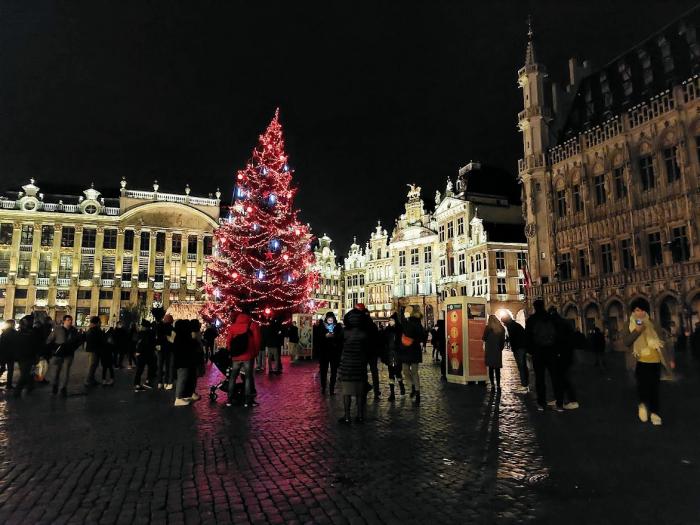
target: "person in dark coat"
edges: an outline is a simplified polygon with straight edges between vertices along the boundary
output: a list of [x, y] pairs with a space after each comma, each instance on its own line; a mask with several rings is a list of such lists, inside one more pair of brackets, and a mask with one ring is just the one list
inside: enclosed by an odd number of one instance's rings
[[447, 368], [446, 353], [445, 320], [441, 319], [436, 322], [436, 326], [434, 330], [433, 341], [433, 345], [437, 345], [439, 358], [440, 358], [441, 381], [446, 382], [446, 374]]
[[381, 335], [383, 342], [383, 350], [381, 360], [388, 368], [390, 394], [388, 401], [393, 402], [395, 399], [395, 382], [398, 381], [401, 396], [405, 395], [405, 388], [402, 373], [402, 364], [398, 356], [398, 346], [400, 343], [401, 331], [398, 313], [394, 312], [390, 318], [388, 326], [383, 331]]
[[422, 314], [415, 305], [410, 312], [407, 310], [403, 313], [406, 316], [402, 322], [402, 333], [399, 346], [398, 357], [402, 364], [402, 371], [404, 378], [411, 381], [411, 395], [414, 399], [414, 405], [419, 406], [421, 401], [420, 392], [420, 385], [419, 366], [422, 361], [422, 342], [425, 336], [425, 330], [422, 324]]
[[526, 355], [527, 351], [527, 336], [524, 328], [507, 312], [501, 320], [507, 331], [507, 339], [509, 344], [518, 368], [520, 383], [520, 387], [517, 393], [525, 393], [529, 392], [529, 374]]
[[177, 373], [176, 390], [176, 394], [174, 406], [185, 406], [191, 404], [191, 394], [188, 389], [191, 382], [190, 374], [192, 370], [196, 365], [196, 354], [195, 343], [192, 337], [190, 320], [180, 319], [174, 323], [175, 338], [173, 345], [173, 349], [174, 365]]
[[296, 321], [292, 321], [287, 330], [287, 334], [289, 346], [289, 351], [291, 358], [294, 362], [298, 362], [299, 358], [299, 329], [297, 325]]
[[363, 303], [358, 303], [355, 308], [361, 311], [365, 314], [369, 321], [367, 325], [369, 332], [369, 337], [366, 354], [368, 366], [372, 377], [372, 384], [367, 384], [367, 392], [374, 390], [374, 400], [380, 399], [381, 393], [379, 383], [379, 378], [378, 363], [379, 355], [382, 345], [382, 341], [380, 337], [378, 328], [372, 320], [368, 310]]
[[490, 382], [492, 389], [500, 390], [500, 371], [502, 367], [502, 352], [505, 345], [506, 334], [503, 326], [495, 315], [490, 315], [485, 329], [482, 338], [484, 344], [485, 358], [485, 363], [488, 369]]
[[128, 329], [127, 328], [125, 322], [120, 320], [117, 324], [116, 328], [114, 331], [114, 339], [117, 355], [116, 368], [122, 368], [126, 356], [131, 354], [132, 339]]
[[13, 387], [13, 377], [17, 352], [18, 338], [18, 334], [15, 328], [15, 321], [12, 319], [6, 321], [0, 337], [0, 376], [7, 370], [7, 375], [6, 390], [11, 390]]
[[[556, 376], [559, 382], [559, 387], [558, 394], [555, 389], [555, 400], [549, 402], [549, 406], [554, 406], [558, 409], [575, 409], [579, 408], [575, 391], [572, 383], [570, 379], [570, 369], [574, 362], [575, 331], [569, 322], [561, 317], [554, 306], [549, 308], [549, 315], [554, 319], [557, 330], [557, 341], [556, 350], [554, 356], [554, 366]], [[603, 345], [606, 344], [603, 337]]]
[[46, 340], [47, 346], [52, 355], [51, 362], [53, 369], [53, 373], [51, 381], [52, 385], [52, 392], [55, 396], [60, 391], [63, 397], [67, 397], [67, 386], [69, 382], [71, 369], [75, 352], [85, 339], [84, 334], [78, 333], [77, 329], [73, 326], [73, 318], [69, 315], [64, 315], [60, 326], [55, 327]]
[[334, 395], [338, 370], [340, 363], [344, 337], [342, 324], [338, 323], [333, 312], [329, 311], [326, 315], [323, 321], [318, 324], [315, 329], [314, 340], [314, 350], [319, 359], [320, 373], [320, 379], [322, 394], [325, 394], [328, 377], [328, 370], [330, 365], [330, 383], [329, 387], [330, 395]]
[[[134, 389], [136, 393], [144, 390], [153, 388], [153, 383], [156, 376], [156, 367], [155, 344], [156, 340], [155, 329], [148, 320], [143, 319], [137, 333], [137, 341], [135, 347], [135, 355], [137, 367], [134, 380]], [[142, 383], [142, 374], [146, 368], [148, 369], [146, 381]]]
[[588, 346], [594, 354], [595, 358], [594, 366], [598, 367], [605, 368], [604, 356], [606, 344], [605, 337], [602, 331], [597, 326], [593, 326], [589, 332], [587, 340]]
[[[86, 350], [89, 356], [89, 365], [88, 374], [85, 381], [85, 386], [90, 387], [96, 385], [95, 373], [102, 357], [106, 351], [106, 344], [104, 334], [100, 326], [101, 322], [99, 316], [94, 316], [90, 318], [89, 327], [86, 333]], [[113, 369], [112, 376], [113, 378]], [[103, 374], [104, 377], [104, 369]]]
[[24, 317], [20, 320], [20, 327], [18, 335], [15, 357], [19, 365], [20, 377], [14, 390], [14, 394], [15, 398], [19, 398], [24, 390], [30, 392], [33, 387], [32, 368], [36, 360], [43, 348], [43, 342], [39, 331], [34, 329], [33, 324], [33, 316], [29, 315]]
[[[532, 355], [536, 386], [538, 411], [544, 411], [547, 405], [546, 392], [546, 380], [545, 373], [548, 371], [552, 380], [556, 399], [564, 398], [560, 390], [561, 384], [555, 368], [555, 360], [559, 338], [557, 322], [546, 312], [544, 300], [538, 299], [533, 302], [534, 312], [526, 321], [526, 329], [528, 349]], [[560, 407], [555, 407], [559, 410], [564, 410]]]
[[241, 313], [237, 315], [235, 320], [226, 332], [227, 348], [231, 351], [231, 343], [233, 339], [243, 334], [247, 334], [246, 348], [243, 353], [236, 355], [231, 355], [232, 362], [229, 383], [228, 398], [226, 406], [232, 407], [235, 387], [235, 383], [239, 373], [243, 374], [245, 378], [244, 384], [245, 400], [244, 406], [249, 407], [257, 404], [254, 400], [253, 383], [254, 377], [252, 368], [252, 364], [260, 351], [262, 344], [260, 324], [253, 320], [250, 314], [252, 310], [246, 305]]
[[357, 413], [355, 421], [360, 423], [364, 421], [366, 400], [366, 394], [365, 390], [367, 379], [367, 354], [372, 336], [371, 320], [364, 311], [355, 307], [344, 316], [344, 324], [343, 347], [340, 363], [340, 375], [342, 384], [344, 411], [344, 417], [339, 420], [343, 424], [350, 423], [350, 413], [352, 397], [356, 397]]

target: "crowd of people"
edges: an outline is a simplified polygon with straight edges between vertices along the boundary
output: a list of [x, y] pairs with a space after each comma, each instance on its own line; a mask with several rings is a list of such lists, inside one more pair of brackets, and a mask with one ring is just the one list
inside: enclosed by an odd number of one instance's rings
[[[151, 321], [143, 319], [138, 327], [120, 321], [115, 327], [103, 330], [99, 317], [92, 317], [86, 330], [77, 330], [69, 314], [54, 328], [49, 321], [27, 315], [18, 322], [6, 321], [0, 336], [0, 375], [7, 372], [6, 389], [19, 397], [39, 383], [50, 383], [52, 394], [66, 397], [76, 351], [82, 347], [88, 353], [88, 368], [84, 383], [87, 390], [101, 384], [106, 387], [114, 386], [115, 368], [135, 368], [133, 386], [135, 393], [152, 389], [175, 390], [173, 406], [186, 406], [198, 400], [197, 381], [204, 373], [205, 362], [212, 359], [227, 377], [222, 387], [228, 394], [226, 406], [232, 406], [239, 388], [244, 407], [256, 406], [255, 373], [282, 374], [282, 355], [285, 339], [293, 361], [298, 358], [299, 332], [295, 322], [282, 323], [278, 318], [261, 323], [254, 321], [250, 311], [243, 309], [221, 339], [216, 328], [209, 323], [204, 330], [198, 320], [174, 319], [161, 308], [153, 308]], [[442, 320], [429, 330], [425, 330], [420, 310], [414, 306], [393, 314], [384, 327], [376, 325], [364, 305], [359, 303], [344, 316], [342, 324], [331, 311], [313, 326], [313, 351], [318, 360], [321, 393], [334, 396], [339, 385], [343, 403], [342, 425], [351, 423], [353, 397], [356, 409], [355, 422], [364, 422], [367, 397], [372, 392], [375, 400], [381, 399], [380, 366], [388, 370], [389, 403], [406, 394], [408, 384], [413, 406], [421, 405], [420, 368], [428, 339], [432, 342], [434, 362], [440, 362], [443, 382], [446, 374], [445, 325]], [[504, 350], [510, 348], [517, 366], [520, 385], [514, 389], [517, 394], [530, 393], [530, 363], [534, 372], [537, 409], [561, 412], [580, 408], [570, 373], [575, 349], [587, 348], [595, 354], [595, 366], [605, 368], [606, 338], [600, 329], [592, 327], [586, 337], [560, 316], [554, 308], [546, 309], [542, 300], [533, 302], [534, 310], [523, 326], [506, 311], [500, 318], [490, 314], [483, 334], [484, 358], [492, 391], [500, 392]], [[632, 306], [628, 329], [621, 337], [637, 380], [639, 420], [661, 426], [659, 383], [663, 376], [671, 377], [675, 365], [672, 345], [666, 344], [666, 333], [651, 320], [644, 301], [636, 301]], [[700, 347], [700, 323], [689, 338], [692, 348]], [[547, 383], [553, 387], [553, 400], [547, 397]], [[19, 368], [19, 377], [14, 382], [15, 368]], [[223, 354], [223, 360], [215, 361], [216, 354]], [[96, 376], [101, 367], [101, 380]]]

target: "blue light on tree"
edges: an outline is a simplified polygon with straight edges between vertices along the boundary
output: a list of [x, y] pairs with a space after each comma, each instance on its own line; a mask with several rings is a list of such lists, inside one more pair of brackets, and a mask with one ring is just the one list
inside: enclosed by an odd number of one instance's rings
[[288, 172], [289, 171], [289, 167], [288, 164], [285, 163], [284, 167], [283, 165], [283, 170], [284, 172]]
[[263, 280], [265, 276], [265, 274], [264, 270], [260, 269], [259, 269], [256, 274], [258, 280]]
[[275, 251], [279, 249], [281, 244], [280, 245], [280, 241], [277, 239], [273, 239], [270, 243], [270, 248]]
[[273, 193], [271, 193], [268, 198], [268, 202], [272, 205], [276, 204], [277, 200], [277, 196]]

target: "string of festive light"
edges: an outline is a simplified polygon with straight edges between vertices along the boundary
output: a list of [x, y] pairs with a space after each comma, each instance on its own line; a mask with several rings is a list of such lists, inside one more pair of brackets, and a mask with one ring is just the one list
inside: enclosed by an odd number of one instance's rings
[[293, 311], [303, 311], [313, 307], [310, 297], [319, 276], [312, 270], [313, 256], [310, 245], [312, 237], [309, 227], [298, 220], [298, 210], [294, 209], [293, 203], [297, 190], [292, 184], [293, 170], [289, 167], [278, 110], [264, 133], [259, 136], [259, 141], [244, 169], [238, 171], [235, 178], [236, 185], [228, 217], [215, 232], [216, 251], [209, 261], [210, 281], [204, 286], [208, 296], [212, 298], [205, 306], [202, 313], [204, 317], [228, 325], [245, 305], [250, 306], [254, 319], [264, 321], [275, 315], [286, 315]]

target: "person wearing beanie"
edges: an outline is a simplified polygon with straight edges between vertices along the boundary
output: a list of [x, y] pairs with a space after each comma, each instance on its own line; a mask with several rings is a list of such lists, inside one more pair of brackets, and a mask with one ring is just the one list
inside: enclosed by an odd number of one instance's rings
[[402, 373], [402, 365], [398, 355], [398, 347], [400, 343], [401, 335], [401, 324], [399, 318], [398, 313], [394, 312], [389, 319], [389, 323], [382, 333], [383, 342], [384, 344], [381, 359], [388, 369], [390, 394], [388, 401], [393, 402], [395, 399], [395, 382], [398, 381], [401, 396], [405, 395], [405, 388]]
[[366, 400], [367, 368], [367, 351], [371, 342], [372, 332], [370, 325], [374, 326], [374, 324], [364, 311], [355, 307], [344, 316], [344, 329], [343, 347], [340, 364], [340, 375], [342, 384], [344, 415], [339, 421], [342, 425], [351, 423], [350, 414], [352, 397], [355, 397], [357, 408], [356, 423], [364, 423]]
[[405, 309], [401, 327], [402, 331], [399, 346], [398, 357], [402, 364], [404, 378], [411, 382], [411, 397], [414, 397], [414, 406], [420, 406], [421, 401], [420, 388], [419, 366], [422, 361], [422, 350], [421, 343], [425, 336], [425, 330], [422, 324], [422, 315], [419, 309], [414, 306], [410, 311]]
[[675, 366], [673, 359], [660, 335], [661, 331], [651, 320], [647, 311], [648, 306], [641, 300], [635, 300], [631, 305], [631, 313], [628, 327], [629, 332], [623, 339], [624, 344], [631, 349], [632, 355], [636, 361], [635, 375], [637, 383], [638, 401], [638, 418], [643, 422], [650, 420], [653, 425], [658, 426], [662, 424], [660, 414], [659, 391], [662, 367], [670, 374]]
[[325, 395], [328, 378], [328, 370], [330, 365], [330, 394], [334, 396], [338, 370], [340, 362], [343, 345], [343, 328], [342, 324], [338, 323], [334, 313], [330, 310], [325, 316], [323, 321], [319, 323], [315, 330], [314, 343], [316, 346], [315, 351], [319, 359], [320, 373], [320, 380], [322, 392]]

